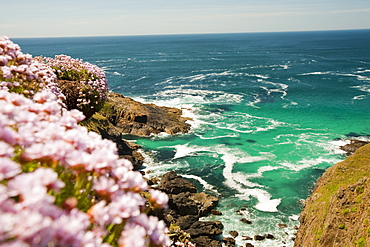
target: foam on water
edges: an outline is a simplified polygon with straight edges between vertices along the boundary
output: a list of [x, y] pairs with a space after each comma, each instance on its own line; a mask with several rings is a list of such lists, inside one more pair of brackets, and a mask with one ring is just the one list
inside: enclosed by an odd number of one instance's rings
[[217, 194], [218, 195], [220, 195], [216, 188], [212, 185], [210, 184], [202, 178], [198, 176], [186, 174], [178, 174], [185, 178], [193, 179], [199, 181], [205, 191], [210, 191]]

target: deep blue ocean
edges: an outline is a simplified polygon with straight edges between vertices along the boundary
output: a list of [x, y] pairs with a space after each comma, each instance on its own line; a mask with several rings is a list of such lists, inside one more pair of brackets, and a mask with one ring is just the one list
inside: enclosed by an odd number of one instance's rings
[[[177, 35], [106, 37], [13, 39], [25, 52], [33, 55], [53, 56], [57, 54], [66, 54], [100, 66], [106, 72], [110, 90], [146, 103], [182, 108], [185, 115], [193, 119], [191, 133], [173, 136], [163, 135], [141, 138], [130, 136], [124, 137], [141, 145], [146, 158], [145, 171], [152, 171], [147, 176], [159, 176], [172, 169], [196, 183], [199, 189], [218, 196], [221, 204], [216, 208], [224, 214], [205, 218], [220, 220], [225, 225], [224, 236], [228, 237], [231, 230], [238, 230], [237, 243], [244, 246], [247, 241], [242, 240], [242, 235], [250, 236], [269, 233], [275, 236], [275, 240], [249, 241], [256, 246], [293, 246], [294, 225], [299, 225], [298, 217], [302, 207], [302, 201], [307, 198], [314, 187], [315, 182], [326, 169], [345, 158], [338, 148], [350, 138], [370, 140], [370, 30], [355, 30], [351, 31], [331, 31], [309, 32]], [[241, 217], [250, 220], [253, 224], [246, 224], [240, 221]], [[240, 216], [236, 211], [242, 208], [247, 208]], [[288, 228], [278, 227], [284, 222]]]

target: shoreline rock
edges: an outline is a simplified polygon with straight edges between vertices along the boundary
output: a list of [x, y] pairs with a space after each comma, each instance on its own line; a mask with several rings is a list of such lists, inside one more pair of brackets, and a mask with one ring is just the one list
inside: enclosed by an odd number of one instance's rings
[[355, 139], [349, 139], [350, 143], [339, 147], [341, 150], [345, 151], [347, 156], [349, 156], [353, 154], [356, 150], [365, 145], [370, 143], [370, 142], [366, 141], [363, 141]]
[[161, 217], [168, 225], [173, 224], [177, 225], [191, 236], [191, 241], [197, 245], [197, 247], [222, 247], [221, 242], [215, 238], [222, 234], [223, 224], [218, 221], [200, 221], [200, 217], [210, 214], [212, 209], [218, 205], [218, 198], [207, 194], [203, 192], [198, 193], [195, 186], [190, 182], [173, 171], [171, 171], [163, 175], [160, 185], [156, 188], [166, 193], [169, 197], [169, 208], [164, 210]]
[[188, 132], [191, 127], [189, 123], [185, 123], [190, 119], [182, 116], [182, 110], [177, 108], [158, 106], [154, 104], [145, 104], [141, 103], [117, 93], [108, 93], [108, 103], [102, 112], [117, 129], [122, 133], [140, 136], [149, 136], [153, 134], [158, 134], [164, 132], [171, 135]]

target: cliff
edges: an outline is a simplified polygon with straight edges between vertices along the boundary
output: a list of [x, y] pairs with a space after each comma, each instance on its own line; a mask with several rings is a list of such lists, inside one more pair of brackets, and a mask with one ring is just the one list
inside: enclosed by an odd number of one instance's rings
[[317, 182], [316, 187], [312, 194], [306, 201], [300, 219], [300, 225], [295, 242], [295, 247], [312, 247], [316, 246], [320, 247], [337, 246], [354, 246], [359, 247], [370, 246], [370, 143], [358, 149], [353, 155], [343, 161], [329, 168]]

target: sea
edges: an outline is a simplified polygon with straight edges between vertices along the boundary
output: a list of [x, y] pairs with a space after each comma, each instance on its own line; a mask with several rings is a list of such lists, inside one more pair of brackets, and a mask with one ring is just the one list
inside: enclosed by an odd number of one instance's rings
[[[140, 145], [145, 159], [144, 170], [148, 178], [160, 176], [172, 170], [196, 184], [197, 188], [221, 199], [216, 209], [223, 215], [203, 217], [204, 220], [220, 220], [224, 226], [223, 237], [230, 237], [229, 231], [238, 231], [237, 244], [243, 246], [248, 242], [257, 247], [293, 246], [294, 233], [299, 225], [299, 216], [305, 199], [309, 197], [317, 180], [327, 168], [347, 158], [339, 147], [348, 143], [350, 139], [370, 140], [370, 30], [334, 31], [171, 35], [54, 38], [18, 38], [12, 40], [21, 46], [23, 53], [47, 56], [65, 54], [97, 65], [106, 72], [110, 91], [117, 92], [141, 102], [183, 109], [184, 116], [189, 117], [192, 128], [189, 133], [173, 135], [163, 134], [144, 137], [124, 135], [125, 138]], [[245, 240], [243, 236], [265, 235], [272, 234], [274, 238], [261, 241]], [[251, 224], [243, 223], [242, 218], [249, 220]]]

